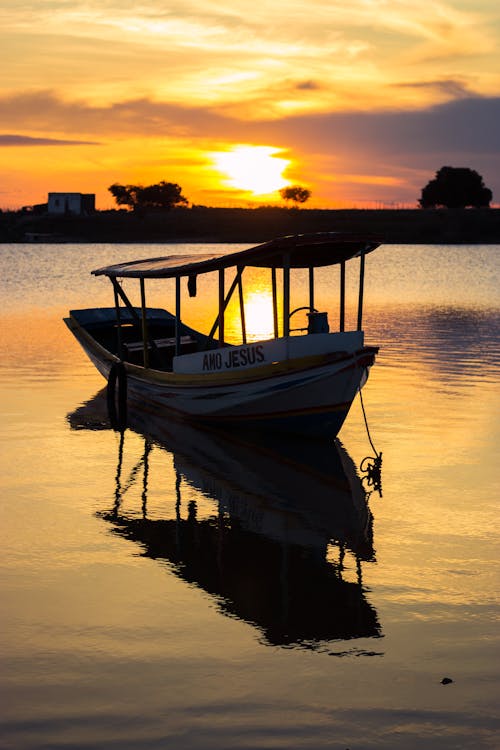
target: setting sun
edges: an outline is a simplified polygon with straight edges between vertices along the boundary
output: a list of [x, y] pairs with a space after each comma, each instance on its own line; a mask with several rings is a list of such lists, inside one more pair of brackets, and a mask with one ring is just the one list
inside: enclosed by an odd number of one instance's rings
[[283, 175], [284, 170], [290, 165], [290, 161], [276, 156], [281, 151], [277, 148], [265, 146], [239, 145], [227, 151], [212, 153], [213, 159], [217, 169], [225, 175], [227, 184], [238, 189], [251, 192], [256, 195], [261, 195], [271, 193], [280, 189], [289, 183]]

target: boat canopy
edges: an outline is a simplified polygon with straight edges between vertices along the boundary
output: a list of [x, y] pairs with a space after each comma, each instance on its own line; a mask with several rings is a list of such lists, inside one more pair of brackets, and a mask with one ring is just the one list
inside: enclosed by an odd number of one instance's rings
[[370, 252], [380, 245], [380, 238], [337, 232], [322, 232], [281, 237], [245, 250], [228, 254], [218, 253], [210, 254], [174, 255], [134, 261], [126, 263], [115, 264], [92, 271], [95, 276], [105, 275], [111, 278], [170, 278], [194, 275], [219, 270], [230, 267], [293, 268], [309, 268], [339, 264], [357, 256]]

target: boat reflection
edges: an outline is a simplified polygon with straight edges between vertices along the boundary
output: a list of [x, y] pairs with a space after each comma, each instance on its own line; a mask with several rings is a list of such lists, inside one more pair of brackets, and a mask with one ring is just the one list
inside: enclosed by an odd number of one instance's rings
[[[348, 454], [339, 443], [319, 444], [247, 435], [239, 439], [233, 434], [201, 430], [185, 424], [155, 422], [151, 415], [132, 411], [129, 415], [129, 428], [144, 437], [144, 448], [130, 473], [124, 469], [128, 431], [120, 433], [114, 502], [109, 509], [97, 514], [113, 525], [113, 532], [140, 545], [145, 556], [168, 561], [170, 569], [179, 577], [213, 595], [222, 613], [244, 620], [258, 628], [267, 644], [325, 650], [331, 641], [381, 637], [381, 630], [375, 610], [367, 599], [362, 580], [362, 564], [374, 562], [373, 521], [363, 485]], [[174, 466], [175, 500], [171, 491], [165, 501], [166, 512], [158, 513], [157, 502], [151, 514], [148, 508], [148, 495], [154, 486], [152, 455], [157, 450], [169, 453]], [[101, 394], [68, 417], [73, 428], [107, 428], [105, 397]], [[126, 509], [122, 499], [133, 483], [139, 483], [140, 507]]]

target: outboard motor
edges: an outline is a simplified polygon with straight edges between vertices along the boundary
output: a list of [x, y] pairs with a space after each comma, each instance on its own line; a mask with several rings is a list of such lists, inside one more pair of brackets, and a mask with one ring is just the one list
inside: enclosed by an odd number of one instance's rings
[[308, 334], [321, 333], [329, 333], [329, 329], [328, 316], [327, 312], [312, 311], [312, 312], [307, 313], [308, 317]]

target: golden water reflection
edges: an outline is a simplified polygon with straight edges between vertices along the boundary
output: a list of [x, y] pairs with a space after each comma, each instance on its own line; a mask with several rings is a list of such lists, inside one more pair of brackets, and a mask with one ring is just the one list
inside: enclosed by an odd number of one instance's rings
[[[498, 637], [498, 510], [499, 382], [498, 249], [385, 248], [368, 259], [377, 271], [375, 304], [366, 304], [366, 341], [382, 347], [363, 394], [374, 444], [383, 454], [383, 498], [370, 497], [374, 531], [366, 555], [352, 534], [342, 536], [338, 523], [319, 525], [306, 513], [292, 526], [293, 511], [257, 495], [264, 472], [260, 467], [245, 496], [239, 483], [241, 463], [217, 476], [213, 455], [198, 440], [195, 457], [184, 454], [177, 434], [163, 447], [156, 439], [149, 450], [144, 433], [127, 430], [121, 449], [118, 432], [69, 429], [65, 416], [105, 384], [60, 320], [69, 308], [110, 304], [109, 284], [89, 278], [88, 269], [137, 255], [135, 248], [47, 248], [15, 246], [7, 264], [17, 272], [3, 278], [0, 374], [2, 485], [2, 672], [4, 745], [12, 748], [82, 744], [99, 749], [111, 743], [138, 748], [196, 735], [206, 747], [278, 744], [291, 748], [301, 736], [310, 747], [331, 747], [332, 735], [341, 747], [373, 745], [414, 750], [440, 741], [472, 750], [492, 747], [499, 671], [492, 656]], [[303, 583], [318, 576], [319, 601], [341, 604], [352, 593], [342, 631], [352, 638], [331, 643], [331, 615], [325, 638], [309, 651], [307, 638], [323, 636], [314, 624], [291, 618], [294, 630], [279, 629], [285, 599], [259, 602], [256, 557], [263, 554], [272, 572], [262, 591], [284, 593], [278, 575], [286, 546], [277, 535], [312, 525], [321, 555], [288, 556], [292, 585], [286, 589], [306, 609], [309, 593]], [[369, 449], [358, 399], [342, 429], [341, 438], [357, 466]], [[255, 530], [259, 506], [267, 519], [290, 520], [265, 537]], [[214, 320], [204, 289], [195, 302], [198, 318], [209, 328]], [[171, 298], [159, 289], [152, 303], [169, 308]], [[361, 612], [362, 631], [351, 625], [353, 612]], [[223, 494], [244, 498], [240, 503], [224, 503]], [[382, 651], [381, 658], [350, 658]], [[301, 504], [317, 496], [305, 489]], [[441, 686], [444, 675], [454, 678], [453, 685]], [[146, 463], [147, 499], [142, 508]], [[351, 637], [360, 632], [375, 634], [367, 638]], [[373, 298], [369, 272], [366, 293]], [[376, 622], [384, 640], [375, 640]]]
[[[340, 444], [311, 445], [301, 441], [273, 440], [266, 437], [200, 430], [183, 423], [169, 423], [134, 410], [129, 415], [129, 422], [135, 433], [143, 435], [143, 451], [137, 456], [137, 441], [130, 438], [130, 431], [122, 432], [118, 443], [114, 498], [103, 499], [104, 509], [97, 514], [112, 525], [114, 533], [139, 545], [144, 556], [167, 561], [177, 576], [209, 593], [216, 600], [219, 611], [245, 621], [257, 627], [268, 644], [324, 649], [330, 641], [380, 637], [381, 629], [375, 609], [366, 598], [361, 567], [374, 561], [373, 520], [367, 501], [367, 494], [350, 458]], [[68, 416], [73, 429], [109, 429], [103, 392]], [[149, 499], [155, 494], [154, 455], [161, 450], [164, 465], [173, 464], [172, 489], [163, 498]]]
[[[273, 304], [272, 295], [268, 288], [264, 286], [260, 287], [256, 285], [249, 290], [245, 290], [244, 299], [244, 311], [247, 341], [272, 338], [274, 334], [273, 317]], [[241, 318], [239, 305], [235, 299], [228, 307], [226, 315], [226, 328], [228, 340], [234, 341], [241, 340]]]

